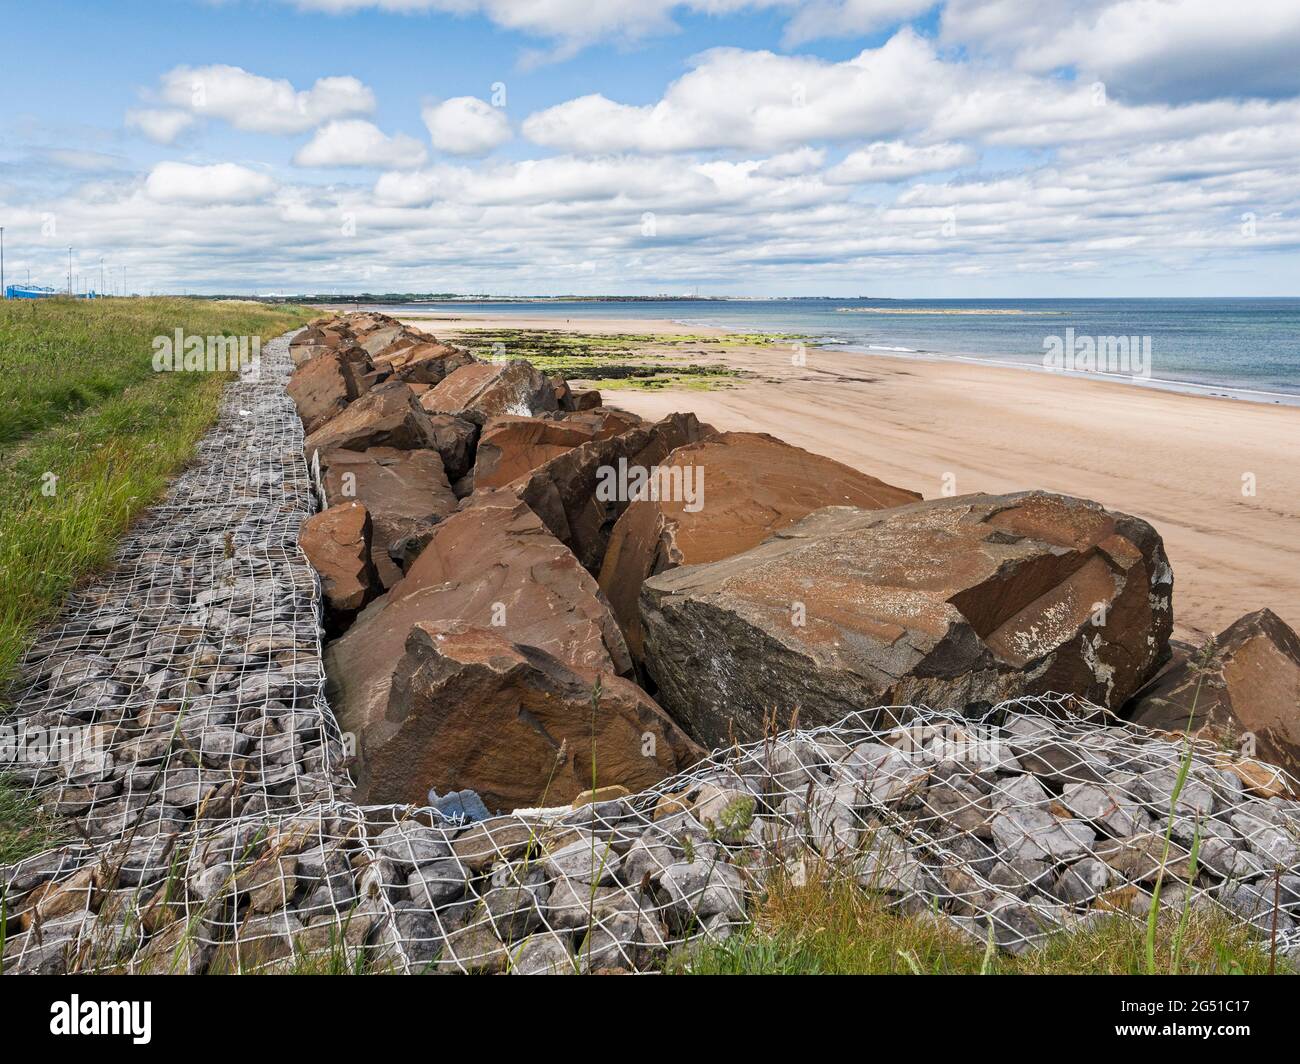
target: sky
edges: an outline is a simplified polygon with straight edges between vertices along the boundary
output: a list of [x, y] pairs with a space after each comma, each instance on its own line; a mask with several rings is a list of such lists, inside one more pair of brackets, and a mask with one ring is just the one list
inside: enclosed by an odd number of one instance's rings
[[1292, 296], [1300, 294], [1300, 18], [1298, 0], [690, 0], [123, 0], [7, 2], [0, 9], [0, 211], [7, 281], [66, 287], [70, 246], [75, 287], [126, 287], [131, 292], [814, 295], [913, 298], [1172, 296]]

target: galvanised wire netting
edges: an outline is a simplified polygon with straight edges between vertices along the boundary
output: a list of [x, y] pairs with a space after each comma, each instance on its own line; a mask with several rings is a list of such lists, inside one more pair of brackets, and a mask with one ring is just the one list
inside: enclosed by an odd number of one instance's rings
[[647, 791], [573, 808], [526, 810], [467, 825], [428, 809], [350, 803], [341, 735], [322, 693], [318, 582], [296, 547], [298, 524], [314, 510], [298, 420], [282, 386], [290, 368], [283, 339], [264, 349], [261, 379], [232, 385], [217, 428], [163, 504], [126, 539], [114, 569], [76, 597], [24, 664], [15, 720], [29, 730], [64, 727], [95, 738], [55, 758], [16, 762], [12, 776], [80, 833], [81, 840], [0, 870], [8, 923], [4, 970], [171, 972], [340, 969], [541, 973], [655, 969], [673, 952], [733, 934], [777, 875], [796, 884], [815, 876], [848, 876], [887, 905], [1017, 953], [1100, 919], [1145, 917], [1158, 878], [1164, 905], [1224, 909], [1290, 954], [1300, 952], [1300, 808], [1294, 779], [1204, 742], [1150, 732], [1065, 695], [1017, 699], [976, 715], [901, 705], [854, 712], [833, 726], [783, 732], [763, 741], [727, 749]]

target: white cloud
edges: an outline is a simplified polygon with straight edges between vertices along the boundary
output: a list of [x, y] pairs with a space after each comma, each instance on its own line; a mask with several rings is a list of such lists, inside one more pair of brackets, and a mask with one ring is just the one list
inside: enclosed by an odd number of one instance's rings
[[295, 153], [293, 163], [305, 167], [338, 167], [357, 166], [391, 170], [415, 169], [424, 164], [427, 154], [419, 142], [403, 134], [388, 136], [370, 122], [358, 119], [332, 121], [318, 130], [310, 141]]
[[373, 91], [353, 76], [320, 77], [308, 90], [296, 90], [288, 80], [262, 77], [235, 66], [213, 65], [201, 67], [178, 66], [162, 76], [158, 95], [164, 102], [198, 117], [221, 118], [240, 130], [280, 134], [301, 133], [330, 120], [373, 112], [375, 105]]
[[923, 14], [938, 4], [939, 0], [812, 0], [798, 5], [784, 35], [786, 43], [794, 45], [821, 38], [865, 35], [897, 24]]
[[838, 184], [853, 184], [879, 182], [894, 182], [927, 173], [952, 169], [971, 164], [977, 156], [969, 146], [949, 143], [918, 147], [901, 142], [875, 142], [866, 148], [852, 152], [827, 173], [827, 181]]
[[765, 176], [778, 177], [789, 177], [804, 174], [818, 169], [823, 165], [826, 154], [824, 150], [805, 146], [761, 160], [755, 172]]
[[133, 109], [126, 113], [125, 120], [127, 127], [137, 130], [149, 139], [160, 144], [172, 144], [183, 132], [194, 124], [195, 118], [192, 114], [181, 110], [151, 109]]
[[437, 12], [459, 15], [480, 14], [502, 28], [569, 42], [569, 50], [607, 37], [633, 40], [676, 29], [673, 14], [678, 11], [720, 15], [746, 10], [796, 7], [799, 0], [600, 0], [596, 4], [588, 0], [288, 0], [300, 9], [342, 13], [373, 9], [402, 14]]
[[148, 175], [145, 186], [149, 196], [156, 201], [201, 206], [217, 204], [240, 204], [254, 202], [268, 196], [276, 187], [274, 180], [269, 176], [236, 164], [224, 163], [209, 165], [194, 165], [166, 160], [156, 165]]
[[639, 106], [618, 104], [600, 95], [584, 96], [531, 115], [523, 124], [524, 134], [539, 145], [577, 151], [681, 151], [733, 147], [749, 149], [780, 148], [815, 140], [889, 136], [923, 121], [953, 93], [960, 81], [960, 70], [939, 60], [930, 42], [905, 29], [880, 46], [839, 64], [808, 56], [789, 56], [727, 48], [705, 52], [691, 71], [671, 84], [658, 104]]
[[422, 114], [434, 147], [452, 154], [474, 156], [487, 154], [511, 138], [509, 122], [503, 111], [480, 99], [470, 96], [452, 98], [424, 108]]
[[1075, 3], [1047, 5], [1028, 0], [949, 0], [942, 15], [943, 38], [950, 43], [972, 45], [990, 54], [1011, 57], [1020, 69], [1041, 73], [1064, 67], [1077, 70], [1083, 79], [1102, 79], [1114, 94], [1137, 100], [1188, 100], [1247, 95], [1291, 95], [1300, 88], [1300, 64], [1294, 59], [1300, 48], [1300, 6], [1292, 0], [1162, 0], [1079, 0]]

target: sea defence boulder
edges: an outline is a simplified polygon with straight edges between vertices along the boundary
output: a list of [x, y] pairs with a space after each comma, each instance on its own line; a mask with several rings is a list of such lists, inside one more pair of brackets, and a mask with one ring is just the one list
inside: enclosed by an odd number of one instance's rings
[[480, 423], [488, 418], [507, 414], [529, 416], [559, 409], [552, 383], [548, 377], [523, 359], [505, 362], [474, 362], [451, 372], [433, 388], [423, 394], [420, 401], [426, 412], [462, 415]]
[[300, 529], [299, 544], [305, 556], [320, 576], [323, 595], [329, 610], [340, 615], [352, 615], [380, 592], [379, 578], [371, 559], [372, 522], [366, 507], [359, 502], [351, 501], [332, 506], [304, 521]]
[[1190, 727], [1228, 749], [1246, 749], [1246, 754], [1280, 766], [1300, 777], [1300, 637], [1268, 608], [1241, 617], [1203, 648], [1186, 653], [1138, 694], [1128, 714], [1134, 722], [1162, 730], [1182, 731]]
[[371, 447], [387, 446], [402, 449], [413, 449], [436, 446], [434, 427], [409, 387], [404, 382], [388, 381], [373, 388], [307, 437], [303, 448], [309, 459], [315, 451], [325, 452], [337, 448], [361, 451]]
[[584, 566], [595, 573], [600, 571], [613, 525], [627, 506], [635, 476], [658, 467], [674, 449], [714, 434], [712, 429], [701, 424], [693, 414], [673, 413], [657, 423], [639, 426], [613, 437], [588, 443], [557, 456], [509, 485], [541, 518], [551, 532], [572, 549]]
[[358, 345], [348, 342], [317, 355], [301, 363], [290, 378], [287, 387], [288, 394], [294, 401], [305, 432], [310, 435], [342, 411], [370, 388], [373, 367], [365, 353]]
[[474, 471], [475, 490], [504, 486], [556, 457], [585, 443], [618, 435], [640, 423], [634, 415], [618, 416], [620, 412], [610, 411], [607, 416], [569, 414], [562, 417], [523, 417], [508, 415], [489, 419], [480, 434]]
[[470, 353], [460, 348], [439, 342], [431, 338], [422, 337], [412, 344], [403, 345], [390, 353], [386, 351], [374, 359], [376, 368], [389, 372], [394, 379], [421, 385], [436, 385], [450, 373], [475, 361]]
[[317, 356], [354, 342], [351, 330], [340, 318], [320, 318], [310, 323], [290, 340], [290, 353], [293, 364], [298, 366]]
[[575, 669], [542, 649], [509, 641], [499, 629], [419, 623], [410, 630], [402, 657], [394, 670], [385, 715], [367, 729], [363, 779], [369, 802], [424, 804], [430, 786], [440, 793], [465, 788], [475, 791], [492, 811], [508, 811], [519, 806], [566, 804], [597, 781], [599, 786], [649, 787], [705, 755], [641, 688], [621, 677]]
[[718, 562], [675, 569], [650, 578], [643, 585], [640, 603], [647, 669], [658, 685], [658, 700], [703, 743], [758, 738], [772, 715], [783, 724], [795, 713], [804, 725], [830, 723], [852, 711], [903, 703], [973, 709], [1023, 695], [1056, 692], [1080, 695], [1101, 706], [1118, 709], [1166, 658], [1172, 621], [1172, 574], [1159, 536], [1148, 523], [1084, 500], [1039, 492], [1001, 496], [969, 495], [874, 511], [837, 507], [818, 510], [747, 552]]
[[372, 735], [370, 727], [385, 720], [390, 681], [412, 628], [418, 623], [462, 624], [493, 630], [512, 643], [541, 649], [569, 667], [587, 673], [625, 674], [632, 668], [624, 640], [594, 580], [528, 508], [512, 498], [511, 505], [478, 505], [459, 512], [436, 524], [431, 540], [400, 581], [363, 611], [345, 634], [330, 644], [325, 655], [333, 705], [343, 728], [359, 736], [363, 782], [367, 757], [386, 736], [382, 727]]
[[458, 502], [450, 487], [439, 453], [434, 449], [404, 450], [387, 447], [372, 447], [360, 452], [339, 448], [320, 454], [321, 480], [327, 504], [332, 507], [352, 499], [365, 505], [373, 524], [372, 560], [384, 588], [392, 587], [403, 573], [394, 556], [414, 557], [428, 540], [435, 525], [456, 509]]
[[769, 535], [820, 508], [836, 505], [872, 510], [920, 502], [920, 494], [890, 485], [837, 462], [793, 446], [766, 434], [731, 431], [678, 448], [668, 455], [663, 465], [695, 469], [704, 493], [694, 501], [662, 491], [631, 501], [613, 528], [598, 580], [625, 634], [634, 659], [642, 660], [638, 598], [645, 578], [679, 566], [709, 563], [739, 554], [761, 543]]

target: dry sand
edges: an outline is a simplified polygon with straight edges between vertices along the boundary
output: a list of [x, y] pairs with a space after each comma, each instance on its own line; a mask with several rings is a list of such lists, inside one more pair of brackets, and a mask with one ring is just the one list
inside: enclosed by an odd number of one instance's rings
[[[1179, 394], [1116, 382], [1068, 378], [1018, 369], [950, 361], [928, 361], [809, 348], [804, 365], [792, 364], [792, 346], [686, 349], [691, 360], [726, 364], [756, 375], [719, 391], [607, 391], [606, 402], [654, 419], [675, 410], [690, 410], [719, 429], [763, 431], [932, 498], [944, 493], [1003, 492], [1040, 488], [1086, 497], [1150, 521], [1162, 535], [1175, 573], [1175, 635], [1196, 640], [1221, 629], [1243, 614], [1266, 605], [1300, 629], [1300, 408]], [[458, 333], [467, 341], [475, 328], [547, 328], [581, 332], [705, 334], [706, 329], [638, 319], [493, 318], [461, 313], [409, 319], [436, 334]], [[1255, 494], [1243, 493], [1243, 478], [1253, 474]]]

